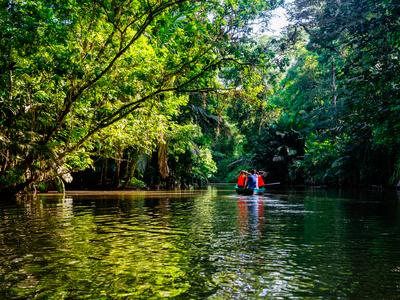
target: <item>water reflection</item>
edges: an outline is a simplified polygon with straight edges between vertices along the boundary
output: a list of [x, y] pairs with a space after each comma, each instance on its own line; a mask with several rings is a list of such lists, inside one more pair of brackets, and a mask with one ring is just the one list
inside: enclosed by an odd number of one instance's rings
[[238, 201], [237, 205], [238, 209], [238, 224], [239, 230], [241, 234], [247, 234], [262, 235], [265, 221], [264, 210], [264, 201], [263, 197], [254, 195], [249, 197], [243, 196], [238, 196]]
[[0, 204], [0, 298], [9, 299], [38, 298], [42, 299], [75, 298], [162, 298], [166, 297], [226, 299], [235, 298], [340, 298], [396, 298], [400, 291], [400, 214], [398, 194], [355, 194], [346, 192], [312, 191], [281, 191], [260, 196], [238, 196], [227, 190], [213, 187], [208, 190], [185, 193], [137, 193], [71, 194], [64, 198], [54, 195], [42, 195], [35, 199], [25, 198], [17, 202]]

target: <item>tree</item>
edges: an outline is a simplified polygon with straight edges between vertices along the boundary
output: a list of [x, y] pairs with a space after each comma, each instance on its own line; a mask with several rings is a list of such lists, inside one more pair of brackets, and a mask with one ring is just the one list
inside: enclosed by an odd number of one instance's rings
[[[321, 89], [317, 94], [322, 98], [327, 114], [317, 114], [307, 112], [306, 116], [317, 116], [310, 129], [315, 132], [310, 137], [308, 145], [317, 147], [309, 153], [308, 159], [315, 159], [322, 153], [317, 149], [323, 145], [331, 145], [335, 151], [328, 155], [329, 161], [323, 162], [325, 175], [330, 174], [339, 179], [346, 174], [348, 184], [388, 184], [398, 180], [399, 142], [398, 121], [399, 91], [397, 87], [399, 79], [399, 65], [397, 59], [399, 48], [399, 25], [398, 21], [399, 7], [396, 1], [372, 1], [368, 0], [358, 1], [317, 1], [295, 0], [291, 10], [293, 22], [305, 30], [309, 36], [308, 49], [313, 52], [317, 59], [316, 71], [323, 75], [322, 82], [297, 94], [303, 96], [302, 105], [311, 104], [314, 98], [306, 94]], [[310, 106], [314, 112], [318, 110]], [[300, 82], [298, 77], [295, 81]]]
[[249, 33], [251, 20], [265, 16], [271, 4], [264, 1], [254, 1], [234, 0], [225, 2], [213, 1], [160, 0], [144, 1], [88, 1], [25, 1], [2, 1], [0, 26], [1, 40], [0, 78], [1, 84], [0, 133], [0, 190], [5, 193], [15, 193], [37, 182], [59, 177], [70, 172], [67, 162], [86, 149], [91, 149], [93, 142], [103, 130], [137, 111], [147, 111], [156, 106], [168, 106], [168, 99], [174, 95], [196, 91], [219, 90], [220, 86], [208, 86], [220, 66], [239, 63], [241, 59], [233, 49]]

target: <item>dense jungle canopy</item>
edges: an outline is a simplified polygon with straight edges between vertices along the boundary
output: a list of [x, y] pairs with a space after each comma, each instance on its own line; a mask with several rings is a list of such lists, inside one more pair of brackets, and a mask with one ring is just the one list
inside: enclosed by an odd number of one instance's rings
[[[200, 185], [210, 181], [233, 181], [241, 169], [257, 168], [268, 172], [267, 181], [280, 181], [287, 184], [320, 184], [349, 186], [396, 185], [400, 178], [400, 6], [397, 0], [294, 0], [287, 3], [274, 0], [129, 0], [1, 0], [0, 20], [0, 192], [10, 194], [30, 190], [61, 189], [65, 183], [74, 188], [181, 188]], [[285, 5], [290, 23], [278, 37], [268, 34], [270, 15], [280, 5]]]

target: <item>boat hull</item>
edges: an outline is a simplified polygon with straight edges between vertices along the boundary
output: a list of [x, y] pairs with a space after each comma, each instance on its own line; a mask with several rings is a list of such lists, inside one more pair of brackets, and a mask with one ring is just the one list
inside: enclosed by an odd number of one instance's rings
[[240, 188], [237, 186], [235, 186], [235, 191], [240, 195], [254, 195], [252, 194], [258, 195], [262, 195], [264, 193], [265, 189], [263, 188], [250, 189], [246, 188]]

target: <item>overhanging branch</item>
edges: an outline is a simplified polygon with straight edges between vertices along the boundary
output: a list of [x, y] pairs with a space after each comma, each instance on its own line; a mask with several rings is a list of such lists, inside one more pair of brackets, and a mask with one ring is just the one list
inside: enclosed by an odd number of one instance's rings
[[161, 3], [158, 7], [150, 7], [147, 11], [147, 16], [134, 35], [126, 45], [119, 51], [116, 54], [102, 71], [92, 79], [83, 84], [76, 92], [74, 92], [75, 88], [71, 88], [67, 94], [64, 100], [64, 107], [62, 111], [57, 119], [55, 124], [50, 130], [46, 136], [41, 144], [47, 144], [54, 135], [60, 128], [65, 118], [70, 111], [73, 103], [77, 101], [83, 93], [85, 91], [93, 86], [97, 82], [113, 67], [116, 62], [133, 44], [133, 43], [139, 39], [147, 28], [152, 22], [156, 17], [169, 8], [178, 4], [183, 3], [189, 0], [177, 0], [175, 1]]

